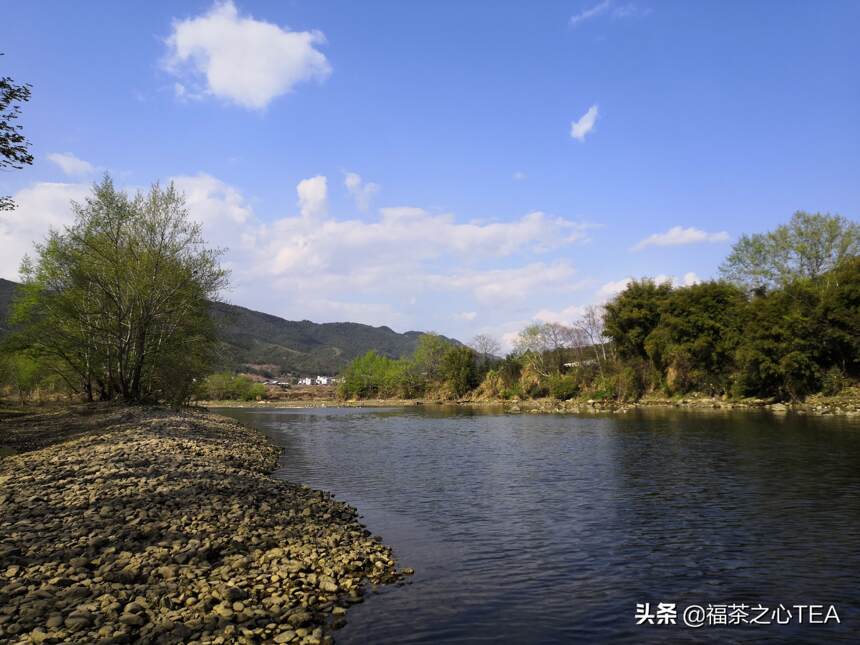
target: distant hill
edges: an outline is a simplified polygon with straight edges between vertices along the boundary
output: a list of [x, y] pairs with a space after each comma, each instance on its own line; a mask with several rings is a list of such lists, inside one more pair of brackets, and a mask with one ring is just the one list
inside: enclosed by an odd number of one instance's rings
[[394, 359], [413, 353], [423, 332], [411, 331], [400, 334], [385, 326], [377, 327], [352, 322], [316, 323], [309, 321], [291, 321], [238, 306], [213, 302], [212, 310], [224, 343], [224, 366], [233, 369], [242, 369], [275, 375], [281, 372], [310, 375], [314, 374], [335, 375], [351, 360], [372, 349]]
[[[411, 354], [415, 349], [422, 332], [413, 331], [398, 333], [387, 327], [378, 327], [348, 322], [320, 324], [308, 321], [291, 321], [238, 306], [222, 303], [212, 303], [212, 310], [222, 341], [222, 347], [219, 353], [219, 368], [277, 376], [283, 373], [303, 375], [335, 375], [351, 360], [371, 350], [393, 358], [398, 358]], [[4, 331], [9, 303], [15, 292], [16, 283], [0, 279], [0, 332]]]

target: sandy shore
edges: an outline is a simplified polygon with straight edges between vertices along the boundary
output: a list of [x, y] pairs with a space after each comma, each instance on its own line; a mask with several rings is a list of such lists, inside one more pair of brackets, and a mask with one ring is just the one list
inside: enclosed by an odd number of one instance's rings
[[199, 412], [178, 413], [156, 408], [84, 405], [39, 415], [10, 418], [0, 422], [0, 445], [19, 454], [0, 459], [0, 642], [149, 643], [326, 643], [332, 641], [331, 631], [344, 624], [347, 607], [362, 600], [364, 585], [397, 582], [408, 569], [398, 572], [390, 549], [371, 536], [358, 521], [356, 510], [324, 493], [269, 477], [280, 452], [264, 436], [229, 419]]

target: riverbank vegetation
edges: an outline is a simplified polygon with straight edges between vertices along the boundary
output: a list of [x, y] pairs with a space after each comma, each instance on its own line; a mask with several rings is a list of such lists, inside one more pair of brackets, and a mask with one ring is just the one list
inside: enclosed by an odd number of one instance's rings
[[[582, 316], [569, 324], [536, 321], [520, 331], [508, 356], [500, 357], [500, 343], [482, 334], [467, 346], [433, 333], [417, 335], [413, 354], [395, 359], [384, 348], [357, 356], [342, 370], [338, 395], [344, 399], [429, 399], [481, 401], [552, 398], [557, 400], [634, 401], [646, 397], [701, 396], [796, 401], [814, 393], [834, 396], [860, 379], [860, 225], [839, 216], [796, 213], [788, 223], [768, 233], [740, 237], [721, 267], [721, 279], [680, 287], [647, 279], [633, 280], [609, 302], [585, 308]], [[184, 402], [190, 400], [264, 401], [272, 393], [253, 378], [216, 369], [219, 337], [211, 306], [228, 279], [218, 262], [219, 252], [206, 247], [199, 226], [189, 220], [182, 197], [170, 186], [129, 197], [105, 177], [82, 205], [75, 204], [76, 223], [49, 236], [22, 265], [23, 286], [11, 297], [11, 314], [0, 354], [0, 388], [20, 406], [31, 398]]]
[[265, 399], [269, 390], [262, 383], [256, 382], [247, 376], [228, 372], [218, 372], [208, 376], [200, 382], [194, 391], [195, 398], [199, 400], [227, 400], [250, 401]]
[[153, 400], [185, 401], [190, 395], [196, 381], [207, 374], [217, 340], [209, 312], [209, 303], [226, 284], [226, 274], [218, 264], [219, 253], [206, 247], [199, 224], [190, 221], [181, 195], [172, 187], [153, 186], [148, 193], [131, 196], [116, 189], [110, 177], [103, 178], [83, 204], [74, 204], [75, 223], [61, 231], [52, 231], [43, 243], [36, 245], [34, 258], [25, 260], [20, 271], [24, 281], [14, 301], [9, 322], [13, 331], [4, 339], [3, 370], [22, 400], [49, 379], [62, 382], [69, 393], [90, 400], [122, 399], [129, 402]]
[[392, 359], [372, 351], [352, 361], [342, 373], [339, 391], [344, 398], [419, 398], [425, 397], [456, 398], [463, 396], [478, 385], [483, 374], [482, 370], [484, 366], [473, 349], [449, 341], [436, 334], [423, 334], [413, 356], [401, 359]]
[[860, 226], [839, 216], [798, 213], [787, 224], [765, 234], [741, 237], [721, 268], [722, 279], [681, 287], [648, 279], [630, 281], [623, 291], [602, 307], [590, 307], [574, 324], [532, 323], [519, 333], [513, 350], [504, 360], [482, 350], [488, 343], [486, 336], [475, 340], [474, 349], [443, 342], [429, 335], [411, 359], [392, 360], [372, 352], [352, 362], [344, 372], [341, 393], [346, 398], [436, 397], [478, 400], [542, 398], [635, 401], [646, 395], [679, 396], [696, 393], [711, 397], [745, 398], [750, 397], [797, 401], [813, 393], [836, 395], [860, 376]]

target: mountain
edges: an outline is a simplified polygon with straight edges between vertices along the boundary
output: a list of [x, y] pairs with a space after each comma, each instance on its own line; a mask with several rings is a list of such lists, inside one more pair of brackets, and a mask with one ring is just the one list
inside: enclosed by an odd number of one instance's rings
[[274, 375], [288, 372], [305, 375], [332, 375], [338, 373], [350, 360], [372, 350], [392, 358], [399, 358], [410, 354], [414, 351], [423, 332], [413, 331], [398, 333], [386, 326], [376, 327], [352, 322], [316, 323], [309, 321], [291, 321], [238, 306], [213, 302], [212, 312], [224, 345], [223, 366], [229, 369], [245, 370]]
[[[332, 375], [337, 373], [352, 359], [372, 350], [392, 358], [397, 358], [411, 354], [415, 349], [423, 332], [411, 331], [400, 334], [385, 326], [379, 327], [347, 322], [321, 324], [308, 321], [290, 321], [271, 315], [234, 305], [216, 302], [212, 304], [212, 313], [217, 325], [222, 343], [218, 356], [220, 369], [253, 372], [268, 376], [290, 373], [301, 375]], [[3, 331], [9, 303], [15, 292], [16, 283], [0, 279], [0, 334]]]

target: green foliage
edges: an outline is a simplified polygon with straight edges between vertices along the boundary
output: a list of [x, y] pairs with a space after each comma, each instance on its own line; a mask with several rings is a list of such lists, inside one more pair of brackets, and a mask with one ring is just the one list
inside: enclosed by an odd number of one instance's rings
[[[20, 169], [33, 163], [33, 156], [29, 151], [30, 143], [23, 134], [21, 127], [16, 122], [20, 115], [20, 106], [29, 100], [31, 95], [31, 86], [27, 84], [18, 84], [10, 77], [0, 77], [0, 169]], [[13, 209], [15, 205], [10, 196], [0, 196], [0, 211]]]
[[343, 370], [349, 362], [371, 350], [394, 359], [407, 357], [413, 354], [424, 334], [417, 332], [398, 333], [388, 328], [348, 322], [319, 324], [307, 320], [289, 321], [271, 315], [224, 303], [211, 303], [210, 312], [216, 323], [220, 340], [217, 368], [230, 371], [244, 371], [275, 377], [285, 373], [320, 374], [335, 374]]
[[549, 392], [552, 397], [559, 400], [566, 400], [574, 398], [579, 392], [580, 388], [576, 378], [572, 375], [566, 375], [564, 376], [557, 376], [550, 379], [549, 384]]
[[816, 312], [820, 293], [809, 280], [792, 283], [786, 287], [752, 299], [742, 313], [735, 363], [733, 390], [735, 395], [784, 398], [798, 398], [813, 390], [821, 370], [827, 367], [820, 335], [821, 321]]
[[821, 389], [822, 393], [828, 396], [835, 396], [840, 394], [847, 385], [847, 381], [841, 369], [833, 365], [822, 377], [821, 382]]
[[410, 389], [411, 379], [410, 367], [406, 361], [392, 359], [378, 354], [374, 351], [369, 351], [364, 355], [350, 362], [342, 373], [339, 388], [340, 395], [345, 398], [354, 398], [361, 399], [379, 397], [386, 397], [409, 396], [413, 394]]
[[477, 365], [478, 357], [472, 349], [464, 346], [450, 346], [442, 358], [441, 375], [443, 382], [447, 384], [456, 397], [461, 397], [478, 385], [479, 381], [478, 367]]
[[735, 245], [720, 269], [725, 278], [751, 289], [773, 288], [786, 285], [797, 279], [816, 279], [840, 265], [843, 261], [860, 254], [860, 225], [841, 216], [799, 211], [794, 214], [789, 222], [768, 233], [742, 236]]
[[130, 197], [117, 189], [106, 176], [83, 205], [73, 204], [77, 221], [62, 232], [53, 230], [43, 244], [36, 246], [37, 258], [22, 265], [23, 284], [13, 307], [14, 342], [42, 361], [52, 363], [71, 388], [91, 399], [160, 400], [181, 401], [190, 394], [193, 379], [204, 375], [215, 346], [214, 328], [209, 317], [209, 302], [226, 283], [226, 276], [217, 263], [218, 254], [206, 248], [198, 225], [189, 221], [183, 198], [171, 185], [165, 190], [156, 185], [145, 195]]
[[47, 374], [42, 366], [30, 356], [22, 352], [4, 352], [0, 357], [0, 385], [4, 385], [12, 388], [22, 404], [26, 403], [31, 397], [34, 391], [46, 380]]
[[434, 333], [427, 333], [420, 338], [412, 360], [412, 364], [419, 379], [425, 384], [438, 383], [444, 379], [443, 366], [445, 357], [452, 345], [446, 338]]
[[195, 393], [196, 397], [201, 400], [229, 400], [252, 401], [267, 398], [267, 389], [263, 384], [256, 382], [244, 375], [238, 375], [227, 372], [219, 372], [208, 376], [197, 386]]
[[664, 283], [658, 284], [648, 278], [640, 281], [633, 281], [605, 307], [604, 322], [606, 335], [612, 342], [619, 357], [623, 359], [648, 359], [648, 354], [645, 344], [647, 338], [655, 329], [660, 321], [662, 308], [672, 291], [671, 285]]
[[406, 359], [392, 359], [372, 351], [351, 361], [341, 373], [340, 395], [345, 398], [401, 397], [408, 398], [419, 397], [430, 391], [444, 391], [456, 397], [462, 396], [477, 386], [481, 375], [478, 356], [472, 349], [451, 343], [445, 339], [434, 334], [425, 334], [420, 340], [415, 355]]
[[821, 347], [823, 359], [827, 364], [837, 366], [843, 374], [856, 378], [860, 377], [860, 258], [853, 258], [844, 262], [833, 271], [826, 275], [822, 283], [817, 313], [819, 320], [817, 340]]
[[731, 373], [732, 359], [739, 338], [738, 327], [741, 312], [746, 303], [745, 293], [736, 286], [723, 282], [707, 282], [683, 288], [675, 289], [661, 302], [659, 322], [645, 340], [645, 348], [656, 369], [666, 376], [666, 385], [670, 392], [703, 391], [713, 394], [724, 391]]

